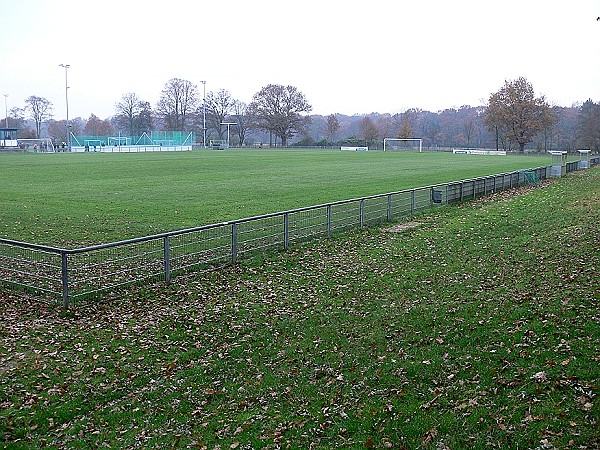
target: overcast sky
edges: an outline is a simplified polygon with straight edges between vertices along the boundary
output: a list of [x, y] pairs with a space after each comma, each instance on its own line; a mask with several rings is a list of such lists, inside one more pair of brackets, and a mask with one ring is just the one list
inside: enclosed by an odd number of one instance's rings
[[413, 107], [434, 111], [463, 105], [480, 106], [509, 79], [525, 76], [539, 95], [543, 93], [551, 104], [566, 106], [589, 99], [600, 102], [600, 20], [600, 0], [375, 0], [363, 1], [341, 0], [178, 0], [162, 1], [140, 0], [0, 0], [0, 94], [8, 94], [7, 105], [23, 107], [25, 98], [34, 95], [47, 98], [54, 105], [54, 119], [65, 119], [65, 70], [58, 64], [68, 64], [69, 116], [88, 118], [92, 112], [103, 119], [115, 115], [115, 105], [125, 93], [133, 92], [154, 107], [167, 80], [178, 77], [196, 83], [202, 96], [202, 80], [206, 80], [206, 91], [229, 90], [235, 99], [247, 102], [266, 84], [292, 84], [305, 94], [315, 114], [397, 113]]

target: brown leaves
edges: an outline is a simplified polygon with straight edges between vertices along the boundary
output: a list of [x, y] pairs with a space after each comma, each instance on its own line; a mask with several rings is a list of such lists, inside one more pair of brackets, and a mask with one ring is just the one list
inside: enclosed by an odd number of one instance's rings
[[438, 435], [438, 431], [437, 428], [432, 428], [428, 430], [427, 431], [423, 437], [422, 440], [424, 446], [427, 446], [431, 445]]
[[[555, 276], [559, 268], [574, 267], [561, 245], [546, 251], [550, 243], [538, 229], [538, 234], [502, 235], [494, 242], [497, 224], [486, 214], [494, 205], [489, 203], [475, 216], [446, 210], [453, 228], [422, 226], [406, 234], [362, 232], [343, 239], [311, 244], [254, 265], [241, 265], [212, 274], [190, 277], [157, 295], [141, 289], [106, 302], [83, 302], [68, 316], [15, 299], [0, 306], [0, 422], [8, 441], [20, 438], [23, 445], [62, 447], [72, 445], [97, 446], [109, 441], [115, 447], [173, 446], [173, 435], [182, 437], [177, 446], [215, 449], [256, 447], [275, 448], [439, 448], [530, 447], [547, 438], [555, 447], [582, 446], [591, 439], [597, 395], [593, 378], [598, 360], [593, 331], [597, 310], [592, 291], [579, 277], [571, 282]], [[528, 220], [523, 215], [514, 218], [496, 214], [512, 233]], [[538, 223], [540, 210], [528, 203], [525, 209]], [[563, 295], [556, 287], [556, 279], [570, 290]], [[557, 265], [551, 271], [540, 268], [556, 259]], [[17, 437], [15, 430], [28, 428], [27, 437]], [[597, 256], [590, 253], [590, 265], [596, 265]], [[513, 239], [523, 246], [511, 250]]]

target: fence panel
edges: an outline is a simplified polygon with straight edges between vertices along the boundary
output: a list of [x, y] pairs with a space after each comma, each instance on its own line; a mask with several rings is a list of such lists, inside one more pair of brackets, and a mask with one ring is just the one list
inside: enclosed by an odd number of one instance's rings
[[539, 180], [542, 180], [547, 179], [547, 167], [540, 167], [535, 169], [534, 170], [534, 171]]
[[360, 206], [360, 200], [354, 200], [348, 202], [332, 204], [331, 207], [331, 222], [330, 220], [331, 233], [338, 233], [360, 227], [361, 223]]
[[257, 251], [265, 251], [268, 249], [284, 249], [285, 244], [284, 225], [284, 214], [255, 218], [237, 223], [237, 231], [235, 243], [236, 249], [234, 250], [236, 257], [241, 257]]
[[299, 242], [318, 237], [324, 237], [329, 235], [328, 230], [328, 206], [322, 206], [315, 208], [293, 211], [288, 214], [288, 243]]
[[32, 248], [4, 242], [0, 242], [0, 280], [10, 286], [19, 286], [23, 288], [54, 295], [62, 295], [62, 258], [60, 253], [36, 248]]
[[484, 195], [487, 195], [494, 192], [495, 190], [495, 185], [494, 185], [496, 177], [494, 176], [491, 176], [484, 178]]
[[447, 185], [447, 200], [448, 204], [453, 204], [458, 203], [462, 201], [462, 182], [454, 182]]
[[571, 162], [567, 162], [566, 167], [566, 172], [569, 173], [578, 170], [579, 161], [573, 161]]
[[472, 199], [475, 197], [475, 181], [473, 180], [465, 180], [462, 184], [462, 192], [461, 201], [464, 201]]
[[474, 180], [474, 197], [480, 197], [486, 195], [486, 178], [478, 178]]
[[389, 220], [389, 209], [388, 196], [386, 195], [363, 199], [363, 219], [362, 226], [372, 226]]
[[432, 191], [430, 187], [422, 188], [414, 189], [413, 192], [414, 192], [413, 213], [423, 211], [431, 208], [432, 204]]
[[397, 218], [409, 215], [413, 213], [412, 192], [410, 191], [405, 191], [397, 193], [391, 194], [391, 219]]
[[130, 284], [149, 279], [164, 279], [164, 248], [162, 239], [152, 239], [146, 241], [122, 244], [122, 245], [91, 249], [84, 252], [79, 252], [69, 255], [68, 262], [68, 271], [69, 293], [70, 297], [74, 298], [95, 293], [126, 284]]
[[232, 242], [231, 229], [231, 225], [221, 225], [213, 227], [192, 231], [176, 235], [169, 237], [169, 268], [171, 273], [184, 272], [192, 269], [196, 271], [206, 270], [215, 267], [221, 266], [231, 261], [231, 248]]

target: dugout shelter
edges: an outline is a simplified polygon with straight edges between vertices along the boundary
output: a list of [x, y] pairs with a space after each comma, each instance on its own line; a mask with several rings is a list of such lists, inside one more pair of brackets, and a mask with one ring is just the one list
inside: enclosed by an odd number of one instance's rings
[[0, 128], [0, 148], [18, 148], [18, 128]]

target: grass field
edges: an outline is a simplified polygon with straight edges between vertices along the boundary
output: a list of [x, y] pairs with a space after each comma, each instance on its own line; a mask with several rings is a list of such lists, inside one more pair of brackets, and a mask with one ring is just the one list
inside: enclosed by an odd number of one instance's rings
[[312, 150], [231, 150], [226, 152], [198, 151], [185, 153], [99, 154], [59, 154], [13, 155], [0, 157], [0, 237], [54, 245], [77, 245], [113, 241], [323, 203], [521, 169], [550, 165], [550, 157], [497, 157], [435, 153], [351, 152]]
[[198, 448], [202, 449], [315, 448], [477, 449], [481, 448], [600, 449], [598, 390], [600, 351], [599, 299], [600, 170], [596, 168], [546, 183], [540, 188], [504, 193], [456, 207], [444, 208], [417, 218], [420, 225], [395, 234], [382, 229], [361, 230], [327, 241], [294, 246], [290, 252], [217, 272], [181, 279], [177, 285], [115, 293], [103, 302], [83, 302], [70, 313], [0, 291], [0, 447], [15, 449], [38, 448]]

